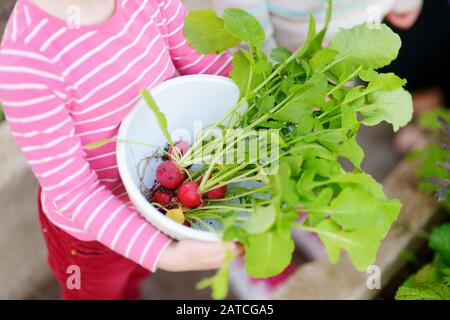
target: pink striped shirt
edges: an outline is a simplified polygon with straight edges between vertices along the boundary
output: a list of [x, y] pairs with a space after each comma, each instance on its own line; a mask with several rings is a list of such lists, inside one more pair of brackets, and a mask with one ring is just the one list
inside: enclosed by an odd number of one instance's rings
[[202, 73], [228, 74], [230, 63], [230, 55], [199, 55], [186, 42], [183, 32], [183, 23], [186, 10], [178, 0], [116, 0], [116, 9], [112, 17], [102, 24], [70, 28], [65, 21], [48, 14], [28, 0], [19, 0], [11, 16], [0, 49], [0, 97], [12, 134], [25, 155], [43, 190], [41, 197], [44, 211], [53, 223], [78, 239], [88, 241], [97, 240], [124, 256], [154, 271], [159, 255], [171, 240], [158, 231], [134, 211], [119, 177], [113, 143], [92, 151], [82, 148], [87, 144], [103, 139], [114, 137], [122, 120], [139, 99], [139, 90], [144, 87], [150, 88], [167, 79], [182, 74]]

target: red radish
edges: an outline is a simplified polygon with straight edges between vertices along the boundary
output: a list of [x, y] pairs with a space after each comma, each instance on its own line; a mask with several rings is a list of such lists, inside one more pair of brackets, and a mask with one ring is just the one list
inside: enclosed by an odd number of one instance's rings
[[169, 160], [166, 160], [159, 165], [156, 171], [156, 177], [158, 181], [162, 186], [170, 189], [174, 189], [178, 187], [184, 180], [185, 176], [184, 172], [180, 170], [174, 162]]
[[213, 189], [205, 193], [206, 197], [210, 199], [222, 199], [224, 196], [227, 190], [227, 188], [226, 186], [222, 186], [215, 189]]
[[171, 156], [176, 158], [184, 155], [192, 146], [189, 142], [181, 140], [181, 141], [176, 142], [173, 147], [172, 149], [172, 147], [168, 149], [168, 152]]
[[201, 205], [202, 201], [202, 198], [199, 192], [199, 186], [196, 182], [190, 181], [180, 185], [182, 186], [178, 189], [177, 196], [181, 204], [186, 207], [191, 208], [197, 207]]
[[[210, 199], [222, 199], [224, 196], [227, 190], [227, 188], [226, 186], [222, 186], [211, 190], [205, 193], [205, 196]], [[199, 180], [199, 183], [200, 185], [203, 179], [203, 175]], [[212, 175], [211, 176], [212, 178]]]
[[152, 194], [151, 198], [152, 202], [156, 202], [165, 208], [171, 207], [170, 206], [172, 199], [172, 195], [169, 194], [158, 188]]

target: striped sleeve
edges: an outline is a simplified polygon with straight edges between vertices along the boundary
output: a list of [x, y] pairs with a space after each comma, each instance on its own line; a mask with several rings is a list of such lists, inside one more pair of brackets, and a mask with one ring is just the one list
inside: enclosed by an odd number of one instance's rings
[[3, 105], [6, 118], [16, 142], [20, 147], [44, 191], [47, 199], [57, 211], [91, 234], [95, 235], [100, 242], [122, 255], [153, 271], [160, 253], [171, 240], [158, 231], [103, 186], [85, 158], [85, 152], [75, 131], [75, 126], [66, 105], [67, 100], [63, 77], [56, 72], [51, 62], [45, 57], [17, 44], [1, 48], [0, 53], [0, 100]]
[[160, 0], [166, 21], [168, 42], [170, 54], [175, 66], [180, 74], [214, 74], [227, 76], [231, 68], [231, 56], [226, 52], [219, 55], [201, 55], [188, 44], [184, 35], [184, 18], [187, 13], [186, 9], [179, 0]]

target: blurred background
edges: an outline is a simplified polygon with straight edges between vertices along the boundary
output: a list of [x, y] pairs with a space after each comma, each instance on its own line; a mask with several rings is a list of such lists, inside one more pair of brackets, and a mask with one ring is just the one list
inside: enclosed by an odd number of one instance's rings
[[[268, 291], [255, 281], [242, 284], [243, 275], [238, 271], [233, 274], [233, 289], [229, 298], [263, 297], [288, 298], [328, 298], [361, 299], [381, 297], [391, 299], [396, 289], [409, 274], [431, 257], [425, 248], [424, 241], [420, 241], [420, 232], [439, 222], [442, 218], [437, 212], [435, 200], [419, 191], [415, 167], [401, 161], [403, 154], [423, 138], [417, 128], [411, 126], [394, 138], [389, 126], [382, 125], [375, 128], [362, 130], [360, 141], [366, 151], [365, 169], [379, 181], [384, 181], [387, 193], [408, 202], [403, 210], [401, 220], [410, 223], [406, 230], [394, 229], [382, 249], [379, 262], [386, 276], [383, 280], [383, 290], [370, 291], [366, 286], [364, 275], [351, 271], [345, 261], [333, 267], [322, 256], [323, 251], [318, 244], [300, 244], [293, 264], [282, 280], [274, 279]], [[36, 209], [37, 195], [36, 181], [10, 136], [7, 126], [3, 121], [0, 125], [0, 299], [58, 299], [58, 287], [46, 263], [46, 251], [40, 231]], [[407, 79], [409, 88], [415, 95], [415, 108], [420, 111], [446, 106], [450, 92], [448, 79], [450, 50], [450, 8], [447, 0], [425, 0], [424, 10], [415, 25], [408, 31], [398, 30], [404, 43], [399, 58], [387, 71], [392, 71]], [[145, 283], [143, 296], [147, 299], [209, 299], [209, 291], [195, 291], [195, 284], [210, 273], [174, 273], [158, 272]], [[15, 1], [11, 0], [0, 0], [0, 38]], [[192, 9], [210, 6], [210, 0], [184, 0], [185, 4]], [[268, 296], [261, 295], [261, 291], [270, 292]]]

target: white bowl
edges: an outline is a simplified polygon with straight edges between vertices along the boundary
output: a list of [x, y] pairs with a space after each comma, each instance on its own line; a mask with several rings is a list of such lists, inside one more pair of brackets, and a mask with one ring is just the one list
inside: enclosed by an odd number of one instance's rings
[[[153, 97], [160, 108], [167, 118], [169, 130], [172, 134], [173, 140], [177, 142], [182, 136], [185, 140], [190, 136], [193, 142], [196, 122], [201, 121], [204, 126], [215, 122], [231, 108], [235, 105], [239, 97], [239, 90], [232, 80], [220, 76], [204, 75], [191, 75], [179, 77], [169, 80], [150, 90]], [[118, 142], [117, 147], [117, 159], [119, 172], [130, 199], [140, 214], [157, 228], [172, 238], [180, 240], [185, 239], [192, 239], [206, 241], [220, 241], [216, 233], [194, 229], [177, 223], [167, 218], [152, 205], [146, 199], [140, 190], [137, 165], [140, 160], [152, 154], [154, 150], [148, 147], [133, 144]], [[167, 143], [158, 126], [156, 118], [142, 99], [121, 123], [117, 139], [144, 143], [164, 147]], [[151, 162], [144, 180], [146, 186], [151, 186], [155, 180], [155, 172], [157, 163]]]

